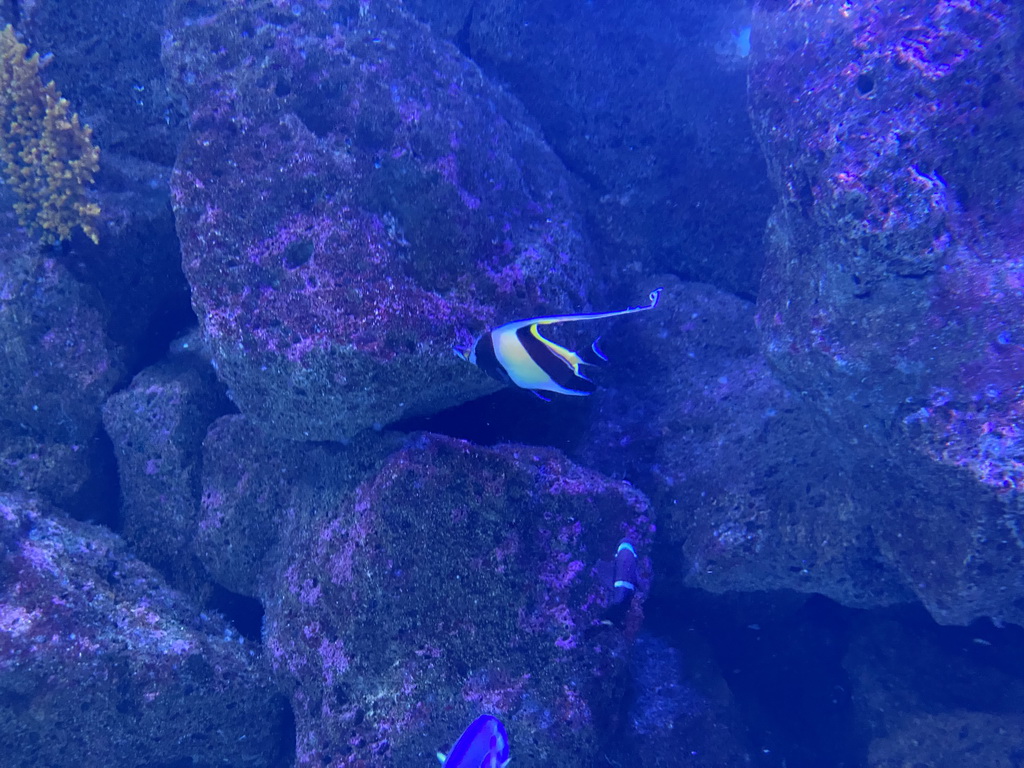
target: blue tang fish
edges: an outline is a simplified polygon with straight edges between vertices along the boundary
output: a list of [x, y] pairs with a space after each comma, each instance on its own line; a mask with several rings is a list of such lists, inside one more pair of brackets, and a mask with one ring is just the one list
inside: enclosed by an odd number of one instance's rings
[[508, 738], [504, 724], [497, 718], [490, 715], [482, 715], [466, 728], [447, 756], [442, 753], [436, 754], [444, 768], [503, 768], [509, 764], [510, 756]]
[[[481, 336], [468, 348], [455, 348], [455, 354], [480, 368], [498, 381], [532, 391], [539, 396], [540, 390], [574, 396], [587, 396], [596, 390], [594, 383], [581, 372], [580, 366], [595, 363], [584, 359], [578, 354], [545, 338], [540, 331], [540, 326], [609, 318], [650, 310], [657, 305], [662, 289], [658, 288], [649, 294], [649, 304], [611, 312], [543, 317], [511, 322], [489, 331]], [[593, 342], [592, 350], [599, 360], [608, 360]]]

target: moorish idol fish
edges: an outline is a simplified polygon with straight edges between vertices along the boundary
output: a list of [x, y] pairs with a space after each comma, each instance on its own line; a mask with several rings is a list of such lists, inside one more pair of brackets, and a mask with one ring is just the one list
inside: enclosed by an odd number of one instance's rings
[[[499, 381], [532, 391], [539, 396], [539, 391], [548, 391], [567, 395], [584, 396], [591, 394], [596, 388], [593, 382], [579, 371], [581, 365], [594, 365], [596, 361], [585, 360], [578, 354], [545, 338], [539, 330], [539, 326], [609, 318], [650, 310], [657, 305], [662, 289], [658, 288], [650, 293], [649, 304], [611, 312], [543, 317], [507, 323], [483, 334], [468, 348], [455, 348], [454, 352], [458, 357], [476, 365], [486, 373]], [[590, 349], [599, 361], [607, 360], [595, 342]]]
[[448, 754], [437, 753], [437, 757], [441, 761], [443, 768], [504, 768], [511, 761], [507, 734], [503, 723], [496, 717], [489, 715], [482, 715], [467, 727]]

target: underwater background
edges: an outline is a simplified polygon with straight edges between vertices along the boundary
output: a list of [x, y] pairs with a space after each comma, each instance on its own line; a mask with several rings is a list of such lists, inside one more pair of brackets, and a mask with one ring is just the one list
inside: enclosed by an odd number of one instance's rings
[[[512, 766], [766, 768], [1024, 767], [1024, 6], [1003, 0], [93, 0], [0, 0], [0, 768], [388, 768], [501, 766], [503, 723]], [[549, 375], [583, 372], [596, 390], [587, 398], [519, 384], [532, 364]], [[508, 323], [566, 316], [572, 321], [515, 331]], [[605, 361], [579, 358], [598, 335]], [[632, 307], [628, 317], [575, 320]]]

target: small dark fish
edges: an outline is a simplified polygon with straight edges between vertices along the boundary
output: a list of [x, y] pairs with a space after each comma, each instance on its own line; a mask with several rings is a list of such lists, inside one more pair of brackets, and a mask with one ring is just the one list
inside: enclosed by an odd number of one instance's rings
[[490, 715], [482, 715], [467, 727], [448, 754], [437, 753], [437, 757], [441, 761], [443, 768], [504, 768], [510, 761], [509, 741], [505, 727], [499, 719]]
[[614, 589], [612, 602], [604, 618], [605, 622], [620, 626], [628, 613], [636, 590], [637, 556], [633, 545], [626, 540], [622, 540], [619, 544], [616, 552]]
[[628, 540], [621, 540], [617, 548], [614, 563], [614, 571], [613, 594], [611, 602], [601, 619], [599, 623], [587, 630], [587, 635], [592, 636], [599, 633], [602, 627], [622, 627], [631, 607], [636, 589], [637, 563], [637, 555], [633, 546]]
[[607, 359], [594, 342], [591, 349], [597, 360], [585, 360], [581, 355], [555, 343], [541, 335], [539, 326], [609, 318], [650, 310], [657, 305], [662, 289], [658, 288], [649, 295], [650, 304], [612, 312], [544, 317], [512, 322], [498, 327], [482, 335], [468, 348], [454, 348], [455, 355], [478, 366], [486, 373], [499, 381], [538, 393], [544, 391], [577, 396], [587, 396], [596, 390], [594, 383], [579, 371], [581, 365], [592, 365]]
[[615, 577], [613, 602], [623, 602], [627, 600], [632, 600], [636, 587], [635, 583], [637, 566], [637, 557], [634, 546], [627, 540], [622, 540], [618, 546], [615, 559]]

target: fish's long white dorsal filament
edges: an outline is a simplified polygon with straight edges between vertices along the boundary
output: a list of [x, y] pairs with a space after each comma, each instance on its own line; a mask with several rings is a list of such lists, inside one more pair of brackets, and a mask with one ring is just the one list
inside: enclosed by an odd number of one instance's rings
[[510, 323], [503, 327], [513, 330], [533, 324], [541, 325], [611, 318], [650, 310], [656, 307], [663, 289], [659, 287], [650, 293], [649, 298], [650, 304], [632, 307], [621, 310], [608, 312], [544, 317]]

